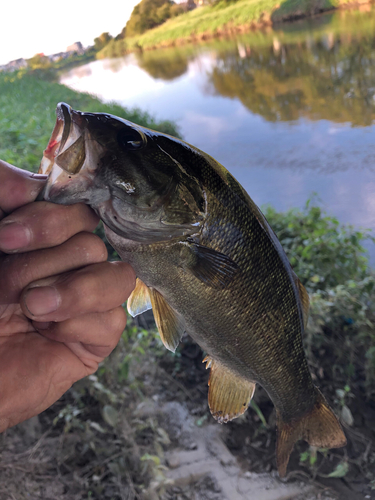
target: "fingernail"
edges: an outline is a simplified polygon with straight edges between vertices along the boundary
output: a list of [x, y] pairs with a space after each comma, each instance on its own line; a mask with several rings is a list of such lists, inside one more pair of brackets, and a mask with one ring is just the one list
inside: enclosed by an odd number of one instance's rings
[[34, 179], [41, 180], [46, 180], [48, 177], [48, 175], [42, 174], [34, 173], [32, 175], [31, 173], [31, 177]]
[[31, 240], [31, 232], [29, 228], [19, 223], [13, 222], [5, 223], [0, 229], [0, 250], [5, 252], [18, 250], [24, 248], [28, 246]]
[[55, 311], [59, 308], [61, 301], [60, 295], [56, 289], [47, 285], [46, 287], [38, 287], [32, 288], [26, 292], [25, 299], [25, 303], [27, 308], [31, 315], [36, 316], [41, 316], [46, 315]]

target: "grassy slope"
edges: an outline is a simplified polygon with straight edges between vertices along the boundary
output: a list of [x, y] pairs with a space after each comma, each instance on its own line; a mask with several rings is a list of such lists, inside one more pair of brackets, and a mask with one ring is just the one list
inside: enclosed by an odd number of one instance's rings
[[19, 73], [5, 74], [0, 74], [0, 158], [19, 167], [34, 171], [38, 168], [43, 151], [47, 144], [55, 122], [55, 112], [56, 104], [61, 101], [67, 102], [74, 108], [94, 112], [106, 112], [125, 118], [142, 125], [176, 135], [176, 128], [169, 122], [156, 123], [148, 114], [137, 110], [128, 110], [116, 104], [104, 104], [98, 99], [86, 94], [77, 92], [57, 83], [46, 81], [31, 75]]
[[287, 0], [283, 1], [277, 0], [238, 0], [237, 2], [225, 7], [220, 6], [212, 7], [208, 6], [199, 8], [169, 20], [157, 28], [148, 31], [142, 35], [111, 43], [98, 54], [99, 59], [109, 56], [111, 51], [121, 53], [139, 47], [144, 49], [170, 45], [183, 41], [202, 38], [222, 32], [249, 28], [297, 17], [301, 17], [311, 15], [319, 11], [332, 9], [344, 4], [348, 4], [353, 0]]

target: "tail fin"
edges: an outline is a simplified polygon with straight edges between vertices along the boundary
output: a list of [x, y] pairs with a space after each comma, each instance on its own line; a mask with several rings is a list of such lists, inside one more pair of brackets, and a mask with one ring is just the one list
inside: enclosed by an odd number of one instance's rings
[[277, 436], [276, 457], [279, 476], [284, 477], [286, 473], [289, 457], [296, 441], [303, 439], [313, 446], [328, 448], [338, 448], [346, 445], [346, 438], [339, 422], [320, 391], [316, 388], [317, 397], [314, 407], [307, 413], [297, 420], [293, 420], [287, 423], [282, 420], [281, 416], [277, 411]]

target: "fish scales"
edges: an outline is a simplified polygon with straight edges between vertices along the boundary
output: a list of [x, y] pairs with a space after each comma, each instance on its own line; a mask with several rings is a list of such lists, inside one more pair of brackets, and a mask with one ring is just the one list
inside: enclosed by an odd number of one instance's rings
[[[249, 216], [240, 230], [239, 223], [243, 215], [249, 215], [248, 211], [242, 209], [234, 196], [232, 202], [237, 204], [236, 217], [231, 220], [226, 217], [219, 230], [213, 230], [208, 217], [207, 231], [203, 231], [202, 244], [222, 251], [235, 260], [243, 272], [235, 278], [227, 293], [207, 288], [194, 277], [189, 277], [170, 266], [173, 244], [166, 255], [164, 245], [143, 245], [141, 256], [137, 247], [131, 253], [122, 247], [114, 234], [109, 236], [123, 259], [131, 263], [142, 280], [163, 291], [168, 302], [188, 319], [194, 313], [192, 321], [187, 319], [187, 330], [193, 338], [204, 350], [230, 368], [250, 380], [256, 380], [265, 388], [286, 419], [295, 417], [304, 412], [311, 403], [305, 396], [310, 388], [313, 395], [313, 386], [302, 347], [300, 320], [293, 289], [289, 277], [283, 268], [277, 273], [268, 273], [267, 268], [280, 261], [274, 247], [269, 245], [269, 240], [255, 217]], [[233, 252], [232, 235], [240, 239], [242, 248], [255, 246], [256, 251], [247, 254], [240, 250]], [[241, 346], [234, 350], [232, 338], [241, 337]], [[283, 367], [282, 375], [273, 372], [275, 364]], [[212, 211], [217, 214], [216, 199], [212, 198]], [[154, 273], [150, 274], [153, 262], [157, 262]], [[163, 271], [166, 267], [170, 269], [167, 277]], [[276, 331], [274, 325], [283, 327], [281, 331]], [[176, 248], [176, 263], [179, 257], [179, 249]], [[238, 321], [244, 326], [236, 330]], [[207, 299], [202, 303], [202, 293]], [[203, 319], [196, 324], [196, 317]], [[206, 180], [210, 191], [210, 179]], [[269, 320], [272, 316], [276, 318], [275, 322]], [[267, 381], [262, 374], [267, 372]], [[207, 303], [212, 312], [207, 311]]]
[[[86, 202], [95, 209], [106, 225], [107, 237], [123, 260], [133, 265], [138, 278], [136, 288], [128, 302], [128, 308], [133, 315], [152, 307], [162, 340], [169, 349], [174, 350], [185, 330], [207, 352], [206, 367], [211, 367], [209, 383], [209, 404], [212, 414], [223, 423], [243, 413], [249, 404], [257, 382], [264, 387], [276, 407], [278, 432], [277, 463], [280, 476], [285, 475], [287, 463], [295, 441], [302, 438], [314, 446], [337, 447], [345, 445], [345, 437], [336, 418], [320, 392], [313, 384], [302, 345], [302, 338], [308, 310], [308, 295], [295, 275], [279, 242], [263, 215], [242, 187], [225, 168], [205, 153], [179, 140], [138, 126], [110, 115], [87, 113], [72, 110], [68, 105], [60, 104], [57, 109], [57, 122], [42, 161], [41, 171], [50, 173], [44, 198], [59, 203]], [[52, 147], [56, 142], [61, 145], [51, 153]]]

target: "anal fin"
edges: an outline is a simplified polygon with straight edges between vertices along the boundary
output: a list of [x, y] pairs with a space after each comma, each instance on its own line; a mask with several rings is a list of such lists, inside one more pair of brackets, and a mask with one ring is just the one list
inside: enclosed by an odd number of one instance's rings
[[241, 377], [235, 374], [223, 365], [209, 356], [202, 361], [206, 363], [206, 368], [211, 368], [209, 380], [209, 388], [208, 403], [212, 416], [221, 423], [225, 423], [239, 416], [245, 412], [248, 407], [253, 396], [256, 384]]
[[149, 288], [150, 298], [155, 320], [161, 339], [167, 349], [168, 349], [174, 353], [185, 330], [184, 322], [181, 316], [171, 308], [164, 298], [158, 291], [153, 288]]
[[129, 297], [127, 303], [127, 309], [130, 315], [134, 317], [152, 308], [150, 296], [149, 289], [139, 278], [137, 278], [135, 288]]
[[289, 457], [293, 449], [295, 442], [300, 439], [304, 439], [312, 446], [327, 448], [338, 448], [346, 445], [346, 438], [339, 422], [320, 391], [315, 387], [316, 395], [316, 400], [315, 404], [311, 410], [301, 417], [290, 422], [284, 422], [279, 412], [277, 412], [277, 435], [276, 458], [279, 475], [281, 477], [285, 477]]

